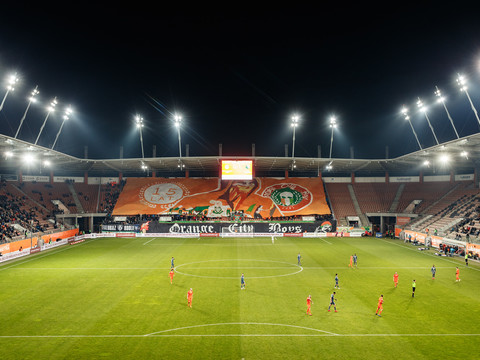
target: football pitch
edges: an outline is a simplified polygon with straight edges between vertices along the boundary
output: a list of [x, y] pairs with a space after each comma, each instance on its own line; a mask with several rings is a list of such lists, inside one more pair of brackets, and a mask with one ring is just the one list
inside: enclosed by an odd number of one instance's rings
[[[0, 265], [0, 359], [347, 359], [478, 359], [480, 336], [480, 266], [472, 261], [467, 268], [462, 259], [436, 256], [433, 251], [420, 251], [415, 247], [397, 240], [370, 238], [277, 238], [273, 245], [270, 238], [97, 238], [74, 245], [68, 245]], [[375, 315], [379, 296], [384, 296], [382, 317]], [[327, 311], [334, 290], [338, 312]], [[171, 285], [169, 275], [171, 257], [175, 258], [175, 275]], [[193, 288], [193, 307], [187, 307], [187, 292]], [[358, 267], [349, 267], [350, 257], [355, 253], [358, 257]], [[306, 315], [308, 294], [312, 296], [311, 316]], [[243, 272], [247, 288], [240, 289], [240, 276]], [[436, 278], [432, 279], [430, 269], [434, 263], [437, 269]], [[398, 287], [394, 288], [393, 273], [399, 273]], [[412, 297], [412, 279], [416, 281], [416, 297]], [[461, 281], [455, 281], [455, 270], [458, 265]], [[335, 273], [339, 278], [339, 289], [335, 289]], [[301, 265], [297, 263], [297, 254], [301, 254]]]

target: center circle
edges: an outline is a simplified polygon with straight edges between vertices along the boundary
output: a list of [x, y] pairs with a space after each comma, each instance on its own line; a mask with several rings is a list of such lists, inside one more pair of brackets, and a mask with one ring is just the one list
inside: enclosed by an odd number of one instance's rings
[[[226, 279], [239, 279], [241, 274], [244, 273], [247, 279], [258, 279], [279, 277], [295, 275], [303, 271], [303, 267], [299, 265], [280, 261], [251, 259], [223, 259], [219, 260], [209, 260], [193, 262], [182, 264], [175, 267], [175, 271], [179, 274], [190, 276], [203, 278]], [[254, 276], [248, 275], [255, 272], [289, 269], [293, 270], [286, 273], [272, 275]], [[237, 276], [217, 276], [222, 270], [227, 273], [233, 270], [239, 273]], [[212, 275], [194, 274], [193, 271], [211, 271]], [[277, 264], [277, 266], [263, 266], [257, 263], [270, 263]], [[192, 265], [199, 265], [197, 268], [188, 268]], [[230, 262], [230, 264], [222, 265], [214, 265], [219, 263], [222, 264], [226, 263]], [[245, 266], [241, 266], [240, 262], [246, 263]], [[179, 270], [179, 268], [184, 268], [186, 269]], [[215, 272], [217, 275], [213, 275]], [[208, 264], [209, 266], [204, 266]]]

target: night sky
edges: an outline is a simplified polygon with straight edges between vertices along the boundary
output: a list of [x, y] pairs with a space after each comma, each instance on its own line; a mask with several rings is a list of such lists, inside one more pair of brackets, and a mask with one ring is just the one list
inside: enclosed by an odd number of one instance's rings
[[[415, 109], [417, 97], [432, 105], [428, 115], [440, 142], [454, 140], [455, 134], [442, 105], [433, 106], [435, 85], [447, 96], [447, 106], [462, 137], [479, 131], [479, 126], [465, 94], [458, 91], [455, 79], [459, 72], [469, 77], [469, 95], [480, 110], [480, 20], [473, 7], [454, 3], [442, 7], [436, 3], [425, 2], [421, 5], [353, 7], [343, 4], [337, 8], [297, 6], [265, 9], [252, 8], [236, 2], [233, 9], [209, 8], [166, 8], [162, 4], [109, 7], [105, 5], [73, 9], [1, 5], [0, 20], [0, 80], [16, 70], [20, 78], [16, 91], [9, 94], [0, 117], [0, 133], [14, 136], [26, 107], [28, 94], [37, 84], [40, 90], [39, 103], [31, 106], [19, 136], [23, 140], [34, 142], [46, 114], [45, 107], [54, 96], [58, 96], [57, 114], [50, 116], [38, 144], [50, 147], [60, 127], [62, 110], [70, 104], [76, 112], [63, 128], [55, 149], [81, 158], [87, 145], [89, 158], [117, 158], [122, 145], [124, 158], [141, 157], [140, 136], [134, 125], [134, 114], [141, 114], [145, 122], [143, 133], [145, 157], [150, 157], [155, 144], [157, 157], [178, 156], [178, 138], [172, 119], [175, 112], [181, 113], [184, 121], [181, 131], [183, 154], [188, 143], [191, 156], [217, 155], [219, 142], [223, 144], [223, 155], [251, 155], [251, 144], [255, 143], [257, 156], [284, 156], [284, 145], [292, 146], [291, 114], [296, 113], [302, 117], [296, 132], [295, 156], [316, 158], [318, 144], [323, 157], [328, 157], [331, 131], [327, 123], [330, 115], [335, 114], [340, 127], [335, 131], [332, 157], [349, 158], [352, 147], [356, 158], [385, 158], [387, 145], [390, 159], [419, 149], [411, 129], [400, 113], [403, 103], [410, 108], [412, 121], [423, 147], [435, 145], [434, 138], [424, 116]], [[0, 95], [3, 99], [5, 91], [3, 86]]]

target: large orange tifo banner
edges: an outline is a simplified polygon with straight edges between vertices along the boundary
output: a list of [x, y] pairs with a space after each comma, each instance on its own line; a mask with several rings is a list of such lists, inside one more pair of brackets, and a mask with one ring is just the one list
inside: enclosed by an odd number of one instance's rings
[[184, 214], [202, 214], [208, 217], [220, 217], [229, 216], [234, 212], [243, 211], [246, 217], [255, 218], [263, 218], [298, 215], [327, 214], [332, 213], [327, 203], [321, 178], [255, 178], [251, 180], [236, 180], [222, 181], [218, 178], [128, 178], [113, 211], [113, 215], [159, 214], [163, 215]]

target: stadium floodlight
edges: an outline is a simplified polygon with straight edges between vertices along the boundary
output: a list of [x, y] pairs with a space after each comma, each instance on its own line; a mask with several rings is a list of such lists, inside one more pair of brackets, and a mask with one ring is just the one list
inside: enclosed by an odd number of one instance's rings
[[139, 115], [136, 115], [135, 118], [136, 127], [139, 129], [140, 141], [141, 145], [142, 159], [144, 159], [144, 149], [143, 142], [142, 129], [144, 125], [143, 123], [144, 119]]
[[182, 116], [178, 114], [175, 114], [174, 117], [174, 122], [175, 126], [177, 129], [178, 137], [179, 155], [180, 159], [182, 158], [181, 143], [181, 136], [180, 131], [182, 119]]
[[423, 163], [424, 166], [429, 167], [430, 165], [430, 161], [429, 160], [425, 160]]
[[425, 106], [420, 98], [418, 98], [417, 102], [417, 106], [421, 112], [423, 112], [427, 121], [428, 124], [432, 132], [434, 137], [437, 144], [438, 145], [439, 143], [435, 133], [433, 127], [427, 114], [427, 107]]
[[292, 148], [292, 159], [294, 159], [295, 141], [295, 136], [296, 128], [299, 124], [300, 117], [296, 114], [293, 114], [291, 117], [291, 126], [293, 129]]
[[466, 95], [470, 103], [472, 109], [479, 124], [480, 126], [480, 119], [477, 111], [470, 97], [468, 92], [467, 81], [466, 77], [464, 75], [458, 74], [458, 76], [456, 80], [458, 85], [459, 85], [461, 91], [465, 92]]
[[37, 85], [34, 90], [31, 93], [31, 97], [30, 95], [29, 100], [25, 111], [22, 118], [21, 118], [19, 126], [16, 133], [14, 137], [16, 139], [18, 135], [22, 125], [26, 117], [28, 111], [30, 107], [33, 102], [36, 102], [36, 98], [34, 97], [39, 94], [38, 87]]
[[446, 106], [445, 102], [445, 98], [442, 94], [439, 88], [436, 86], [435, 94], [437, 97], [437, 102], [441, 102], [442, 103], [448, 117], [455, 132], [457, 138], [458, 140], [459, 136], [454, 124], [453, 120]]
[[9, 76], [7, 80], [7, 87], [6, 85], [7, 90], [0, 105], [0, 111], [2, 111], [6, 99], [9, 93], [15, 90], [14, 84], [18, 82], [17, 74], [16, 73], [14, 74]]
[[334, 134], [334, 130], [337, 126], [336, 118], [335, 116], [331, 116], [330, 119], [330, 125], [329, 125], [331, 129], [331, 135], [330, 148], [329, 157], [331, 160], [332, 154], [333, 140]]
[[64, 113], [62, 123], [51, 148], [53, 151], [54, 146], [55, 146], [59, 136], [61, 132], [66, 121], [69, 120], [70, 116], [71, 115], [73, 111], [70, 105], [65, 109]]
[[401, 110], [401, 111], [404, 116], [405, 120], [409, 122], [410, 126], [415, 137], [417, 142], [420, 149], [421, 151], [422, 149], [422, 147], [420, 143], [417, 135], [411, 122], [410, 117], [408, 114], [408, 107], [407, 109], [404, 105]]
[[469, 153], [466, 151], [462, 151], [460, 155], [466, 159], [468, 159], [468, 157]]
[[57, 98], [55, 97], [47, 108], [47, 114], [41, 127], [36, 139], [35, 144], [36, 145], [43, 130], [45, 126], [50, 114], [55, 111], [55, 108], [57, 104]]
[[449, 162], [450, 158], [448, 154], [443, 154], [439, 157], [439, 161], [443, 164], [445, 164]]

